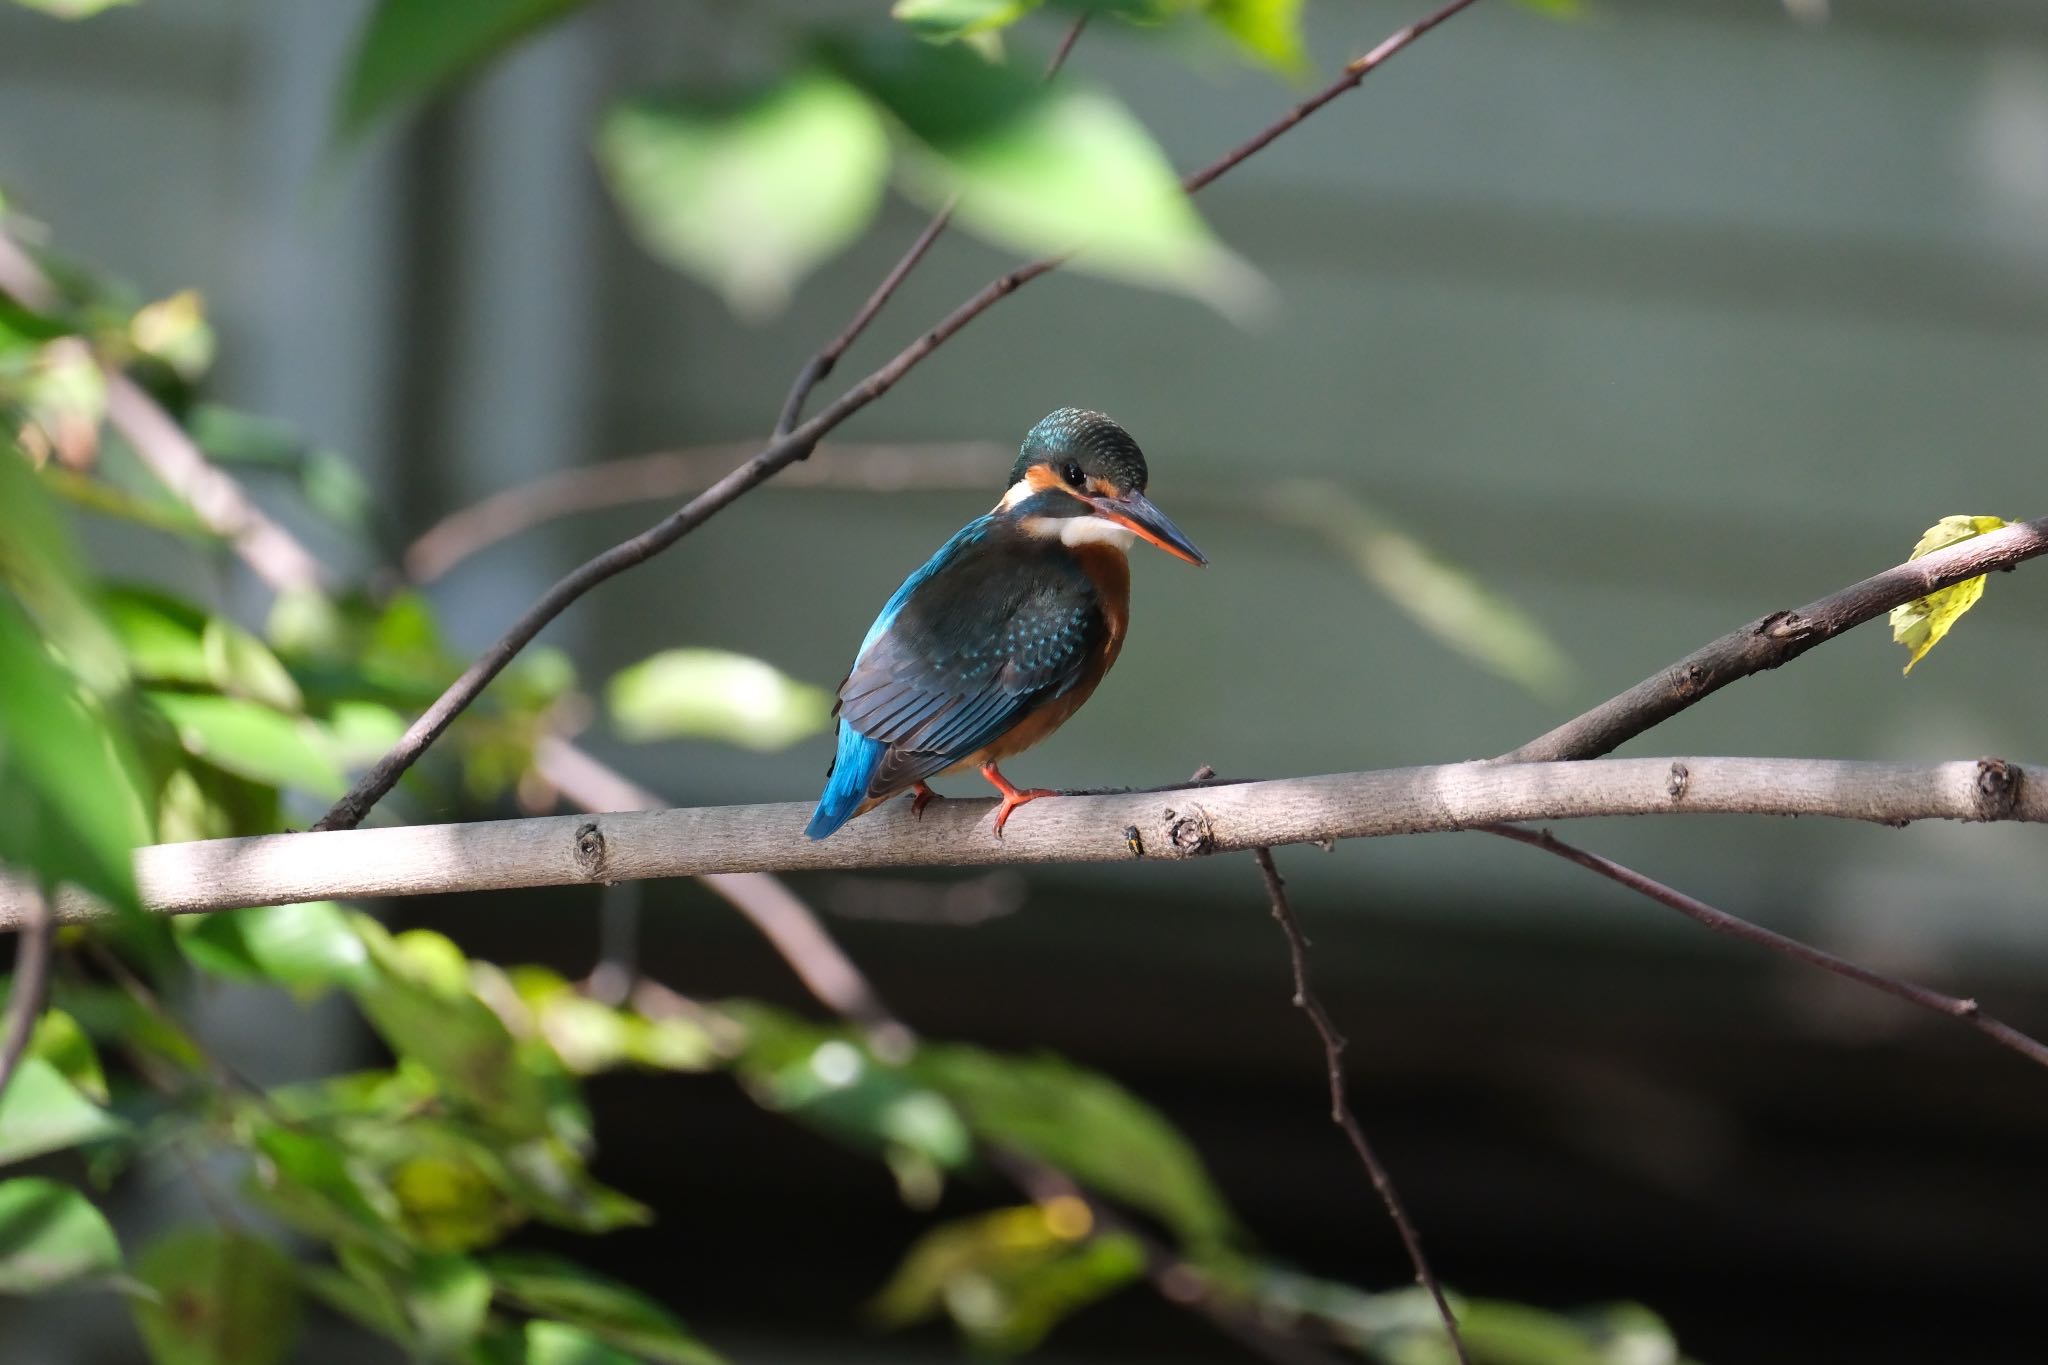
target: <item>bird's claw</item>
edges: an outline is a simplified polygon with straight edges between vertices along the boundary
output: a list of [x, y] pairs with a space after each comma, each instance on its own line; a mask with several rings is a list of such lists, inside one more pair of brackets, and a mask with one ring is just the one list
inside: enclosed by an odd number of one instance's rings
[[912, 811], [914, 818], [921, 818], [924, 809], [937, 794], [925, 783], [919, 782], [913, 787]]
[[1011, 813], [1019, 807], [1039, 798], [1060, 795], [1054, 789], [1024, 789], [1005, 792], [995, 815], [993, 831], [996, 838], [1002, 839], [1004, 827]]

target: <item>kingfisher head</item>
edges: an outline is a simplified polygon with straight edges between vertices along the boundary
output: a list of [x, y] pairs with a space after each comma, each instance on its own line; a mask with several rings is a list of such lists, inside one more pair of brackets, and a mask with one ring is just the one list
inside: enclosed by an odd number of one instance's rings
[[1148, 472], [1143, 452], [1125, 430], [1102, 413], [1066, 407], [1049, 414], [1027, 433], [999, 509], [1033, 534], [1057, 538], [1070, 546], [1099, 541], [1125, 547], [1135, 535], [1194, 565], [1205, 565], [1207, 559], [1145, 494]]

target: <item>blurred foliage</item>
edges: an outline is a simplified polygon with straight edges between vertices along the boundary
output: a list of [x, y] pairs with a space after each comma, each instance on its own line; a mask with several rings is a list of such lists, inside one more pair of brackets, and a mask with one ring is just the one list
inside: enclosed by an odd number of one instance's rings
[[[1906, 674], [1939, 643], [1958, 620], [1976, 604], [1983, 594], [1986, 578], [1979, 575], [1892, 609], [1889, 618], [1895, 642], [1907, 647], [1910, 656], [1902, 671]], [[1996, 530], [2010, 523], [1996, 516], [1950, 515], [1942, 518], [1919, 539], [1908, 558], [1917, 559], [1942, 548]]]
[[721, 650], [685, 648], [663, 651], [616, 673], [606, 687], [606, 704], [617, 732], [631, 741], [647, 741], [680, 738], [716, 738], [761, 750], [779, 749], [830, 728], [834, 697], [826, 689], [794, 680], [761, 660]]
[[1279, 485], [1267, 498], [1268, 511], [1278, 521], [1313, 531], [1349, 560], [1360, 575], [1421, 628], [1458, 653], [1541, 698], [1555, 699], [1567, 691], [1573, 675], [1570, 659], [1533, 617], [1453, 562], [1432, 550], [1416, 531], [1382, 515], [1342, 487], [1326, 481], [1294, 480]]
[[[952, 1219], [918, 1239], [873, 1304], [885, 1324], [945, 1315], [980, 1349], [1024, 1352], [1080, 1308], [1158, 1272], [1193, 1278], [1211, 1302], [1393, 1362], [1434, 1360], [1441, 1341], [1416, 1299], [1294, 1277], [1253, 1248], [1195, 1150], [1164, 1116], [1113, 1081], [1062, 1060], [939, 1044], [880, 1052], [859, 1033], [744, 1001], [704, 1004], [643, 987], [621, 1005], [550, 969], [477, 962], [443, 934], [399, 932], [344, 905], [314, 903], [153, 922], [134, 913], [59, 935], [50, 1001], [0, 1099], [0, 1166], [38, 1160], [38, 1174], [0, 1179], [0, 1294], [87, 1288], [121, 1294], [155, 1365], [268, 1365], [294, 1358], [309, 1313], [339, 1318], [417, 1359], [484, 1365], [707, 1365], [719, 1357], [643, 1291], [519, 1245], [534, 1225], [589, 1235], [649, 1222], [651, 1209], [596, 1179], [585, 1079], [622, 1067], [737, 1083], [766, 1110], [875, 1157], [914, 1207], [1021, 1162], [1054, 1182], [1036, 1201]], [[258, 626], [161, 585], [105, 581], [74, 550], [63, 509], [172, 538], [176, 550], [218, 563], [227, 545], [105, 422], [109, 374], [127, 374], [156, 396], [208, 456], [380, 556], [376, 504], [348, 461], [263, 418], [204, 400], [217, 340], [197, 293], [149, 299], [49, 261], [57, 302], [0, 304], [0, 859], [11, 873], [136, 910], [130, 851], [143, 842], [273, 833], [301, 820], [380, 753], [461, 668], [429, 599], [379, 578], [283, 592]], [[785, 67], [744, 89], [692, 88], [616, 103], [596, 132], [597, 155], [629, 222], [654, 252], [717, 289], [737, 312], [763, 315], [869, 224], [888, 178], [994, 241], [1026, 251], [1086, 249], [1081, 265], [1235, 304], [1253, 277], [1207, 233], [1152, 137], [1115, 98], [1064, 78], [1048, 85], [1006, 32], [1042, 8], [1046, 39], [1088, 10], [1145, 31], [1191, 26], [1284, 76], [1305, 66], [1296, 0], [898, 0], [893, 19], [754, 17], [775, 28]], [[570, 737], [599, 710], [566, 655], [529, 649], [410, 776], [392, 804], [438, 811], [557, 800], [534, 755], [543, 740]], [[336, 134], [344, 142], [438, 94], [578, 7], [578, 0], [380, 0], [342, 81]], [[828, 727], [831, 695], [755, 659], [700, 648], [665, 651], [620, 672], [602, 691], [612, 726], [634, 742], [682, 737], [775, 748]], [[210, 978], [349, 1003], [385, 1049], [381, 1065], [258, 1090], [213, 1057], [178, 1017], [186, 996]], [[1475, 1360], [1591, 1364], [1675, 1359], [1663, 1329], [1637, 1309], [1577, 1320], [1510, 1305], [1471, 1305]], [[1516, 638], [1515, 620], [1362, 513], [1319, 527], [1459, 631]], [[210, 1214], [124, 1252], [102, 1206], [176, 1156]], [[1493, 665], [1530, 681], [1543, 662], [1526, 639]], [[28, 0], [68, 18], [106, 7], [97, 0]]]
[[861, 235], [879, 207], [889, 164], [888, 134], [878, 114], [854, 89], [822, 72], [800, 72], [768, 87], [712, 100], [683, 96], [629, 101], [613, 107], [598, 130], [599, 162], [629, 224], [652, 254], [718, 289], [735, 313], [756, 319], [782, 311], [801, 277]]

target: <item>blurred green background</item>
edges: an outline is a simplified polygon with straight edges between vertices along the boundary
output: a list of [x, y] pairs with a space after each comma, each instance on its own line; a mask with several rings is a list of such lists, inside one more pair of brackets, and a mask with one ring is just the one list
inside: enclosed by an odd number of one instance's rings
[[[1897, 561], [1941, 514], [2040, 515], [2048, 408], [2048, 11], [2025, 0], [1835, 0], [1822, 23], [1805, 4], [1600, 0], [1565, 22], [1508, 3], [1477, 6], [1199, 198], [1218, 236], [1271, 281], [1270, 306], [1241, 324], [1193, 300], [1062, 271], [1004, 302], [837, 435], [862, 442], [1014, 442], [1054, 406], [1104, 408], [1147, 449], [1155, 495], [1212, 557], [1206, 572], [1138, 555], [1130, 646], [1095, 702], [1011, 775], [1054, 786], [1167, 783], [1196, 768], [1262, 776], [1456, 760], [1504, 751], [1740, 622], [1808, 600]], [[1451, 1284], [1558, 1306], [1625, 1297], [1653, 1305], [1704, 1361], [2038, 1360], [2025, 1299], [2040, 1277], [2048, 1087], [1970, 1034], [1724, 944], [1524, 849], [1440, 836], [1283, 853], [1328, 1000], [1351, 1035], [1356, 1096]], [[589, 153], [593, 124], [619, 91], [720, 75], [749, 61], [749, 7], [626, 1], [592, 7], [519, 50], [459, 96], [338, 155], [328, 142], [336, 85], [367, 6], [158, 0], [75, 27], [0, 6], [0, 175], [11, 204], [151, 297], [198, 287], [221, 342], [209, 395], [286, 421], [358, 462], [399, 546], [447, 512], [524, 480], [630, 453], [759, 438], [802, 359], [841, 325], [925, 218], [900, 199], [770, 321], [736, 322], [716, 294], [649, 259], [622, 227]], [[803, 883], [898, 1010], [930, 1035], [1061, 1052], [1113, 1074], [1183, 1124], [1259, 1237], [1319, 1270], [1382, 1286], [1406, 1278], [1400, 1248], [1323, 1114], [1314, 1041], [1289, 1007], [1284, 953], [1249, 862], [1040, 872], [973, 884], [989, 918], [970, 927], [873, 918], [875, 909], [937, 901], [830, 876]], [[872, 1167], [721, 1097], [627, 1077], [594, 1083], [604, 1177], [662, 1209], [664, 1223], [583, 1252], [648, 1288], [671, 1280], [693, 1323], [744, 1360], [948, 1359], [944, 1334], [852, 1338], [846, 1326], [918, 1224]], [[2048, 1025], [2048, 843], [2029, 829], [1839, 827], [1717, 819], [1596, 824], [1579, 840], [1733, 911], [1978, 999], [2023, 1027]], [[999, 491], [1008, 462], [992, 454], [983, 491], [760, 490], [657, 561], [584, 600], [547, 634], [594, 680], [672, 644], [730, 648], [830, 687], [893, 585]], [[2048, 753], [2048, 598], [2027, 572], [1999, 582], [1949, 644], [1902, 681], [1898, 649], [1873, 627], [1689, 711], [1628, 751], [1934, 759]], [[1522, 608], [1570, 659], [1548, 696], [1488, 673], [1418, 629], [1319, 535], [1260, 514], [1246, 491], [1326, 479]], [[1121, 93], [1181, 168], [1202, 164], [1298, 97], [1270, 74], [1201, 53], [1191, 63], [1106, 24], [1084, 36], [1069, 69]], [[562, 570], [652, 519], [644, 506], [561, 521], [463, 563], [431, 589], [458, 647], [477, 649]], [[810, 799], [829, 755], [823, 734], [769, 754], [701, 741], [631, 746], [599, 726], [588, 747], [682, 804]], [[691, 992], [800, 1000], [769, 953], [693, 886], [641, 888], [643, 960]], [[595, 894], [467, 896], [397, 908], [484, 956], [585, 968], [598, 940]], [[207, 1001], [209, 1033], [259, 1075], [350, 1054], [352, 1025], [220, 990]], [[850, 383], [1012, 259], [960, 233], [942, 243], [835, 377]], [[1054, 1338], [1051, 1360], [1234, 1358], [1154, 1303], [1119, 1301]], [[1312, 67], [1328, 71], [1416, 14], [1379, 2], [1308, 7]], [[0, 1316], [50, 1361], [123, 1359], [74, 1313]], [[150, 539], [100, 528], [87, 543], [112, 572], [216, 588]], [[1061, 25], [1041, 15], [1011, 39], [1050, 50]]]

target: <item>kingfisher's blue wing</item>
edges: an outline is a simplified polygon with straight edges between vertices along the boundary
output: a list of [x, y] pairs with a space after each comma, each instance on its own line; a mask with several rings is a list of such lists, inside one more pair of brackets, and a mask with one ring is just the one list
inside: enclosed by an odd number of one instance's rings
[[980, 750], [1082, 680], [1090, 654], [1101, 647], [1107, 628], [1095, 587], [1068, 554], [985, 517], [962, 531], [898, 591], [875, 624], [838, 695], [841, 723], [885, 747], [865, 789], [869, 799], [900, 791]]

